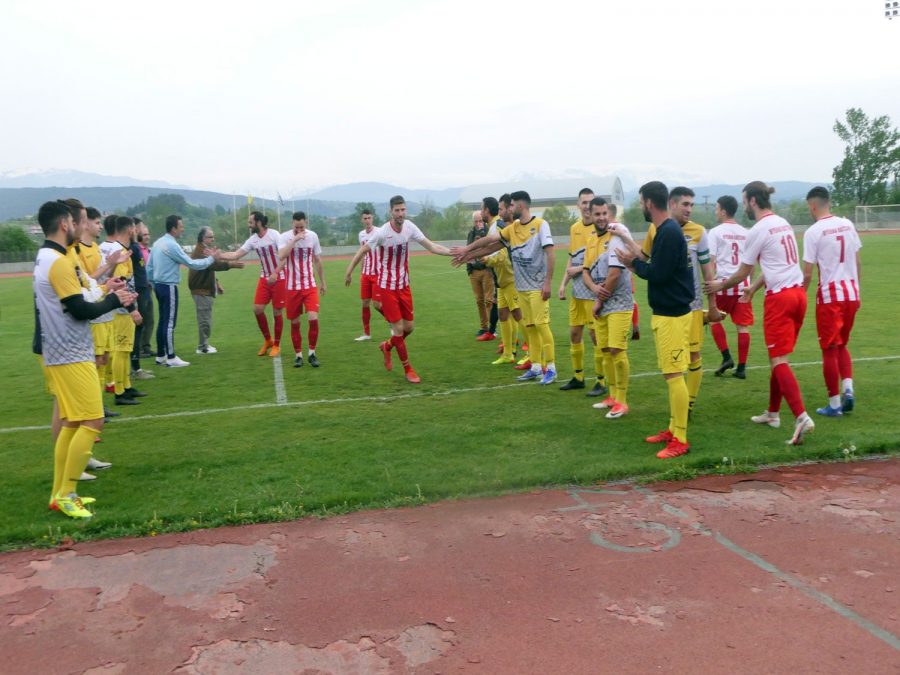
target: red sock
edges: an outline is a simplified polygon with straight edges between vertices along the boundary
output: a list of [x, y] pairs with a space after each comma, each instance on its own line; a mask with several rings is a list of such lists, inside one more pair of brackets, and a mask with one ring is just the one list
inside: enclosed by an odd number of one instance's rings
[[832, 347], [827, 349], [823, 350], [823, 374], [827, 391], [829, 397], [840, 395], [840, 386], [839, 351], [840, 347]]
[[274, 318], [274, 342], [277, 346], [280, 342], [283, 330], [283, 314], [277, 314]]
[[299, 322], [295, 323], [291, 321], [290, 328], [291, 334], [291, 338], [295, 353], [300, 353], [302, 349], [302, 339]]
[[317, 340], [319, 332], [319, 323], [318, 318], [314, 320], [310, 319], [308, 329], [308, 339], [309, 349], [313, 351], [316, 349]]
[[408, 362], [408, 354], [405, 343], [405, 338], [401, 336], [391, 336], [390, 342], [396, 350], [401, 361], [405, 366]]
[[266, 341], [271, 341], [271, 336], [268, 323], [266, 314], [263, 312], [255, 315], [259, 327], [263, 336]]
[[750, 333], [738, 333], [738, 364], [742, 365], [746, 364], [749, 352], [750, 342]]
[[716, 323], [711, 323], [710, 329], [716, 345], [719, 351], [722, 352], [728, 350], [728, 344], [726, 332], [721, 322]]
[[772, 413], [778, 413], [780, 410], [782, 395], [780, 386], [774, 370], [770, 374], [770, 400], [769, 402], [768, 411]]
[[634, 303], [633, 306], [632, 323], [633, 327], [637, 327], [639, 324], [639, 311], [637, 303]]
[[842, 379], [852, 379], [853, 375], [852, 358], [845, 344], [837, 348], [837, 355], [839, 372]]
[[364, 331], [365, 336], [370, 334], [370, 325], [371, 311], [370, 307], [362, 307], [362, 319]]
[[795, 417], [799, 416], [805, 412], [805, 407], [797, 380], [788, 363], [780, 363], [773, 369], [773, 373], [778, 380], [779, 386], [784, 397]]

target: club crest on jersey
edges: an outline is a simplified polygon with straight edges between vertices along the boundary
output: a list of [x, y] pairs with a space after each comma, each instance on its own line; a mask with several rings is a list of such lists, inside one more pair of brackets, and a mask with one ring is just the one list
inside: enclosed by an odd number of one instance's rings
[[531, 228], [530, 229], [530, 234], [532, 234], [532, 235], [536, 233], [536, 229], [533, 227]]

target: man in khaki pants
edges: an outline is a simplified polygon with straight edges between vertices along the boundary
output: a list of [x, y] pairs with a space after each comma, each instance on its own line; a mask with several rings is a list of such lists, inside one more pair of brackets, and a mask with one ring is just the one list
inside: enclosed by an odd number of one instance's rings
[[[489, 318], [494, 300], [494, 282], [493, 273], [481, 259], [467, 263], [466, 268], [476, 301], [476, 305], [479, 313], [480, 328], [476, 335], [477, 341], [487, 341], [494, 340], [496, 336], [488, 328]], [[475, 210], [473, 214], [473, 227], [467, 237], [467, 245], [478, 239], [487, 235], [487, 231], [481, 210]]]

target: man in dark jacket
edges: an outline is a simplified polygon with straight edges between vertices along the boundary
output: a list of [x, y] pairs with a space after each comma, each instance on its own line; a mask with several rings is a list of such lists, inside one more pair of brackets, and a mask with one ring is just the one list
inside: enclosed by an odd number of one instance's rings
[[[196, 354], [209, 354], [216, 353], [217, 349], [208, 342], [211, 332], [213, 303], [216, 296], [224, 292], [216, 278], [215, 271], [226, 271], [233, 268], [243, 268], [245, 263], [238, 261], [221, 260], [202, 270], [189, 270], [188, 285], [196, 307], [199, 339]], [[215, 238], [211, 227], [202, 227], [198, 234], [197, 243], [191, 255], [193, 259], [206, 259], [205, 251], [215, 248]]]

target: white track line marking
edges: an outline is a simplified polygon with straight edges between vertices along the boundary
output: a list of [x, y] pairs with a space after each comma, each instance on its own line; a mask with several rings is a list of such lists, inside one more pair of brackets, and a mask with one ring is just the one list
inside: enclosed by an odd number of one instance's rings
[[[259, 409], [301, 407], [319, 405], [329, 405], [349, 403], [380, 402], [389, 402], [407, 399], [448, 396], [476, 392], [481, 392], [528, 386], [534, 386], [534, 382], [515, 383], [452, 389], [433, 392], [415, 392], [383, 396], [369, 396], [361, 397], [266, 403], [186, 411], [118, 418], [109, 423], [117, 425], [142, 421], [188, 417], [220, 413], [228, 413]], [[0, 434], [26, 431], [49, 430], [49, 425], [0, 428]], [[852, 358], [854, 363], [896, 360], [900, 359], [900, 355]], [[652, 377], [661, 375], [659, 371], [635, 373], [629, 379]], [[821, 361], [791, 363], [792, 368], [816, 366], [821, 365]], [[768, 364], [748, 366], [747, 370], [769, 369]], [[706, 368], [703, 372], [714, 372], [715, 368]]]
[[272, 359], [273, 363], [275, 395], [277, 405], [283, 405], [288, 403], [283, 374], [282, 360], [280, 354]]

